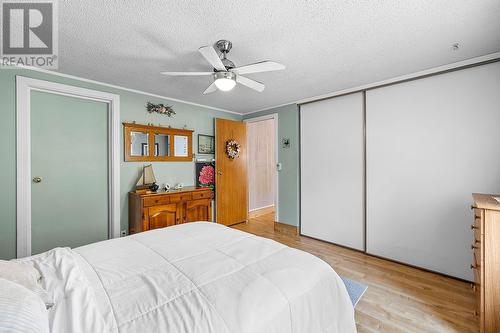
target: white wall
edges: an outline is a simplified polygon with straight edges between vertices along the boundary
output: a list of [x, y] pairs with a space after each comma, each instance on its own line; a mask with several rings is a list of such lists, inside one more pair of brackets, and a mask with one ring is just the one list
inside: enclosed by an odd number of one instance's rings
[[257, 209], [274, 205], [275, 195], [275, 178], [276, 174], [275, 163], [275, 129], [274, 118], [260, 121], [247, 123], [248, 149], [248, 155], [249, 163], [248, 167], [249, 207], [250, 211]]
[[367, 252], [465, 279], [472, 279], [470, 246], [472, 239], [470, 227], [473, 218], [470, 210], [471, 192], [500, 193], [500, 62], [490, 64], [367, 91]]

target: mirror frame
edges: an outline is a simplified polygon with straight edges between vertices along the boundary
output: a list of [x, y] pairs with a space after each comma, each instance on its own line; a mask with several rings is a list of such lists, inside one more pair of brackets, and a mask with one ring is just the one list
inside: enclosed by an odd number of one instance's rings
[[[123, 123], [124, 129], [124, 155], [125, 161], [150, 161], [179, 162], [192, 161], [193, 158], [192, 153], [192, 138], [193, 130], [180, 129], [156, 126], [145, 125], [129, 123]], [[135, 156], [131, 155], [131, 132], [139, 132], [148, 133], [148, 155], [144, 156]], [[155, 134], [164, 134], [170, 136], [170, 156], [154, 156]], [[183, 136], [188, 136], [188, 156], [174, 156], [174, 135]]]

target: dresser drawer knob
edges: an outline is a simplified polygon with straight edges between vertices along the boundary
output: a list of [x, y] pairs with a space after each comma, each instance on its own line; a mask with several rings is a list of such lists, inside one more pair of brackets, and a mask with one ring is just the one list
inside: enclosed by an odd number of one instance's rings
[[478, 269], [479, 267], [479, 265], [475, 265], [471, 264], [470, 267], [472, 269]]
[[479, 249], [479, 247], [478, 247], [473, 244], [471, 246], [471, 250]]
[[471, 230], [480, 229], [474, 225], [471, 225]]

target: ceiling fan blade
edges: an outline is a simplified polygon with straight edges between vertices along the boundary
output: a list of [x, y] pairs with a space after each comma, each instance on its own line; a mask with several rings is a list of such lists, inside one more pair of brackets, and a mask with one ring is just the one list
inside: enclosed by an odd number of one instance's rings
[[161, 72], [161, 74], [171, 76], [205, 76], [212, 75], [215, 73], [213, 72]]
[[199, 48], [199, 51], [204, 57], [216, 70], [221, 71], [226, 71], [226, 67], [225, 67], [215, 49], [211, 46], [204, 46]]
[[217, 89], [216, 84], [215, 86], [215, 82], [214, 82], [202, 93], [205, 95], [216, 91]]
[[262, 92], [265, 88], [264, 84], [261, 83], [257, 81], [238, 75], [236, 77], [236, 82], [246, 86], [259, 92]]
[[230, 69], [230, 71], [231, 71], [237, 74], [248, 74], [262, 72], [281, 70], [285, 69], [285, 66], [279, 63], [271, 61], [264, 61], [260, 62], [243, 66]]

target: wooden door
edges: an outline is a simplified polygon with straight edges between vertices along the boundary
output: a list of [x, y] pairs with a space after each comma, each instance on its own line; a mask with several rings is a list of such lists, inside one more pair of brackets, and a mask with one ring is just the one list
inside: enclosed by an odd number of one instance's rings
[[199, 200], [194, 200], [186, 202], [184, 223], [185, 222], [207, 221], [211, 221], [211, 199], [197, 199]]
[[181, 223], [181, 212], [177, 204], [166, 204], [168, 205], [163, 205], [148, 207], [145, 218], [148, 219], [149, 229], [153, 229], [166, 227]]
[[[246, 123], [242, 122], [223, 119], [216, 119], [216, 203], [216, 222], [225, 225], [231, 225], [243, 222], [247, 220], [248, 209], [247, 170], [247, 144]], [[239, 156], [233, 159], [228, 157], [226, 153], [226, 145], [229, 140], [234, 140], [240, 144], [240, 151]]]

